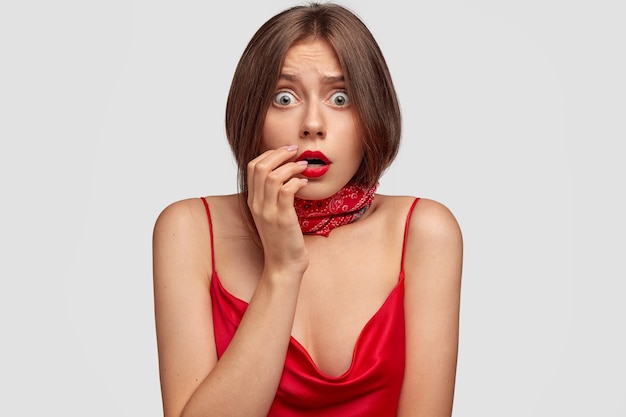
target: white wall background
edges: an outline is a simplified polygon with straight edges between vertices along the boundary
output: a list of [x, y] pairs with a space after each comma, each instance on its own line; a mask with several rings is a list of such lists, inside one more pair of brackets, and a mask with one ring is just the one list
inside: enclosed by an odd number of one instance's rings
[[[572, 1], [353, 1], [342, 2], [359, 14], [377, 37], [393, 73], [404, 113], [404, 140], [398, 161], [382, 179], [380, 192], [418, 195], [440, 200], [454, 211], [464, 231], [466, 249], [461, 334], [455, 416], [626, 416], [625, 268], [624, 263], [626, 224], [624, 149], [626, 105], [626, 16], [620, 0]], [[168, 204], [178, 199], [236, 191], [235, 170], [223, 133], [223, 111], [232, 72], [247, 41], [261, 23], [293, 1], [149, 1], [145, 0], [69, 1], [4, 1], [0, 6], [0, 247], [0, 381], [2, 385], [0, 415], [159, 416], [161, 411], [151, 293], [151, 232], [157, 214]]]

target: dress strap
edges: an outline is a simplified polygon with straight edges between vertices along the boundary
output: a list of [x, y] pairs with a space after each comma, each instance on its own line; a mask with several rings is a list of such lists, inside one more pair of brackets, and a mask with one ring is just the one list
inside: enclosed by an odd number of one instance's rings
[[209, 226], [210, 238], [211, 248], [212, 270], [215, 271], [215, 265], [214, 246], [213, 227], [208, 203], [205, 197], [201, 197], [202, 202], [203, 201], [205, 208], [207, 216]]
[[410, 221], [413, 211], [416, 205], [419, 200], [419, 198], [415, 198], [408, 212], [406, 220], [404, 234], [404, 238], [402, 250], [401, 265], [401, 271], [404, 272], [404, 262], [406, 249], [406, 245], [408, 236]]

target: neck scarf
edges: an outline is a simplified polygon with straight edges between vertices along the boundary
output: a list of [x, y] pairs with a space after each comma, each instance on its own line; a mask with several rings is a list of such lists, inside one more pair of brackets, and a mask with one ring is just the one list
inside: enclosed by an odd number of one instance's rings
[[336, 227], [348, 224], [360, 218], [367, 210], [372, 203], [377, 186], [369, 188], [355, 184], [348, 184], [337, 193], [325, 199], [319, 200], [307, 200], [296, 198], [294, 201], [295, 210], [302, 230], [304, 234], [314, 234], [321, 235], [328, 237], [331, 231]]

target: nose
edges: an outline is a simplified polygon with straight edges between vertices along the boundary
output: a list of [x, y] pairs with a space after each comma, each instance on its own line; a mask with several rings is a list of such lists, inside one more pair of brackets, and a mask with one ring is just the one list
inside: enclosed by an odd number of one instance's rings
[[306, 107], [302, 122], [302, 125], [300, 131], [300, 136], [303, 138], [324, 138], [326, 135], [326, 129], [322, 111], [317, 103], [309, 103]]

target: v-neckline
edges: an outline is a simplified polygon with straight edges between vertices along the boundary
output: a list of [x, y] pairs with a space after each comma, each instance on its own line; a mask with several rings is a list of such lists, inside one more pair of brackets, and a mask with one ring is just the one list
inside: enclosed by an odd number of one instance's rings
[[[343, 372], [337, 376], [330, 375], [320, 369], [316, 362], [305, 346], [301, 343], [292, 335], [290, 337], [290, 345], [306, 357], [312, 369], [321, 377], [327, 380], [338, 381], [343, 379], [349, 376], [356, 363], [357, 357], [362, 340], [366, 334], [366, 330], [374, 323], [377, 317], [381, 315], [381, 311], [389, 304], [393, 295], [398, 292], [404, 281], [404, 271], [400, 271], [398, 282], [396, 284], [389, 293], [381, 305], [369, 319], [365, 323], [359, 332], [358, 336], [352, 350], [352, 358], [349, 367]], [[218, 276], [217, 271], [213, 270], [212, 279], [216, 281], [217, 286], [221, 292], [233, 301], [239, 304], [245, 311], [249, 303], [236, 296], [224, 287]]]

